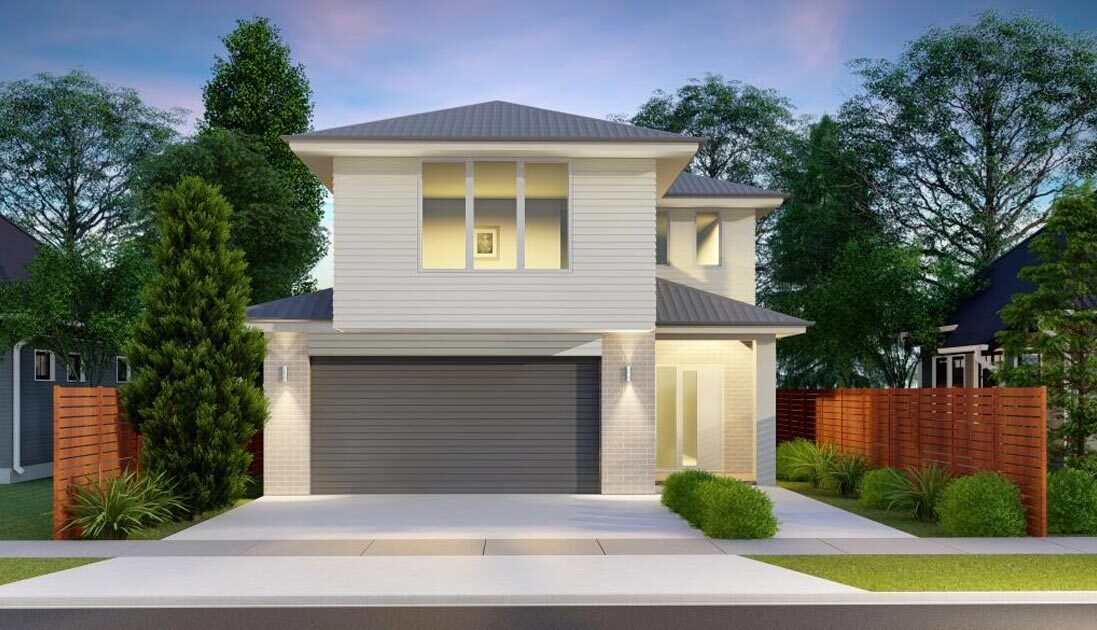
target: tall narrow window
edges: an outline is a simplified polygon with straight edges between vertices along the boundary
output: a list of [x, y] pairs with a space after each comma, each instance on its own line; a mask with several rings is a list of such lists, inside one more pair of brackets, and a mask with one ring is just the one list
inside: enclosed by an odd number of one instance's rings
[[66, 368], [66, 378], [67, 382], [80, 382], [84, 380], [82, 361], [82, 356], [77, 353], [69, 353]]
[[697, 264], [704, 266], [716, 266], [720, 264], [720, 222], [718, 213], [697, 213], [696, 217], [697, 237]]
[[52, 353], [48, 351], [36, 350], [34, 354], [34, 381], [50, 381], [54, 380], [53, 371], [53, 360]]
[[513, 162], [474, 162], [474, 206], [473, 269], [516, 269], [518, 248], [517, 201], [517, 165]]
[[950, 387], [965, 387], [965, 357], [961, 355], [959, 356], [953, 356], [951, 359], [951, 378]]
[[934, 357], [934, 387], [947, 387], [949, 382], [949, 375], [948, 371], [949, 361], [949, 357], [945, 356]]
[[116, 381], [119, 383], [127, 383], [129, 380], [130, 369], [127, 360], [123, 357], [116, 357]]
[[424, 163], [422, 171], [422, 268], [427, 269], [466, 269], [466, 223], [465, 219], [466, 189], [465, 164], [460, 162], [450, 163]]
[[565, 269], [569, 267], [568, 220], [568, 166], [563, 163], [524, 163], [525, 196], [525, 269]]
[[668, 244], [669, 218], [666, 212], [659, 212], [656, 216], [656, 264], [661, 265], [668, 265]]

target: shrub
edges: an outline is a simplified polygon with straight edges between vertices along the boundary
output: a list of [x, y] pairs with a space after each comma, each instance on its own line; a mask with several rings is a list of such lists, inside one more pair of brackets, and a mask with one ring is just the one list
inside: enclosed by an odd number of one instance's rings
[[936, 510], [941, 524], [947, 535], [963, 537], [994, 537], [1023, 536], [1025, 532], [1025, 516], [1021, 503], [1021, 495], [1017, 486], [997, 473], [984, 471], [973, 475], [956, 478], [946, 486], [940, 496]]
[[1051, 472], [1048, 477], [1048, 524], [1050, 533], [1088, 536], [1097, 535], [1097, 479], [1084, 471], [1070, 468]]
[[868, 458], [860, 454], [839, 454], [829, 460], [825, 476], [826, 481], [842, 496], [848, 498], [855, 497], [862, 477], [871, 467], [871, 463]]
[[922, 468], [908, 467], [904, 479], [905, 483], [889, 486], [884, 495], [889, 510], [895, 510], [907, 513], [920, 521], [934, 521], [937, 517], [936, 508], [940, 495], [951, 479], [951, 475], [947, 469], [935, 463]]
[[184, 511], [184, 506], [174, 495], [174, 485], [167, 482], [162, 475], [150, 475], [140, 476], [131, 471], [126, 471], [121, 476], [99, 483], [92, 481], [83, 485], [70, 486], [70, 504], [67, 509], [71, 517], [66, 529], [77, 526], [81, 538], [121, 540], [146, 527], [170, 521]]
[[828, 482], [827, 474], [831, 467], [831, 462], [841, 454], [834, 445], [829, 443], [819, 446], [805, 440], [802, 446], [794, 450], [790, 456], [789, 465], [790, 474], [798, 476], [810, 482], [813, 487], [817, 488]]
[[815, 444], [803, 438], [799, 438], [778, 444], [776, 454], [776, 475], [779, 480], [788, 481], [809, 481], [809, 476], [805, 470], [793, 470], [792, 462], [798, 458], [800, 453], [807, 449], [815, 449]]
[[1082, 456], [1073, 456], [1066, 459], [1066, 466], [1071, 469], [1080, 470], [1096, 478], [1097, 478], [1097, 451], [1090, 451]]
[[696, 493], [699, 484], [717, 479], [715, 475], [705, 471], [691, 469], [670, 474], [664, 482], [661, 499], [663, 505], [680, 516], [695, 527], [700, 527], [700, 517]]
[[778, 523], [773, 513], [772, 501], [764, 492], [744, 482], [732, 479], [721, 478], [703, 482], [697, 487], [697, 498], [700, 509], [701, 529], [706, 536], [724, 539], [745, 539], [770, 538], [776, 534]]
[[890, 467], [867, 471], [862, 478], [859, 488], [859, 503], [866, 508], [889, 509], [889, 500], [887, 496], [908, 485], [907, 478], [897, 469]]

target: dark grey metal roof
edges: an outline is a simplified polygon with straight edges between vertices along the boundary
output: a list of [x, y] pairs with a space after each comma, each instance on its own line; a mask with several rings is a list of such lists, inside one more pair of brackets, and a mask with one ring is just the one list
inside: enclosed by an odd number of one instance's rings
[[595, 141], [702, 142], [697, 138], [615, 122], [500, 101], [482, 103], [309, 132], [288, 137], [294, 140], [330, 140], [449, 141], [503, 140], [520, 141]]
[[688, 326], [692, 327], [711, 326], [810, 326], [811, 322], [664, 279], [656, 278], [656, 292], [657, 326]]
[[312, 293], [284, 298], [247, 307], [246, 317], [250, 319], [263, 320], [331, 320], [333, 316], [333, 289], [325, 289]]
[[[810, 322], [756, 306], [677, 283], [656, 278], [657, 326], [808, 326]], [[333, 289], [327, 289], [313, 293], [291, 297], [252, 306], [247, 309], [247, 318], [254, 320], [331, 320], [333, 315], [332, 305]]]
[[5, 217], [0, 216], [0, 281], [6, 282], [26, 280], [27, 276], [26, 266], [33, 258], [39, 243], [35, 238]]
[[691, 196], [720, 197], [736, 196], [749, 197], [763, 197], [786, 198], [787, 194], [781, 192], [697, 175], [687, 172], [682, 172], [668, 190], [664, 197], [687, 197]]

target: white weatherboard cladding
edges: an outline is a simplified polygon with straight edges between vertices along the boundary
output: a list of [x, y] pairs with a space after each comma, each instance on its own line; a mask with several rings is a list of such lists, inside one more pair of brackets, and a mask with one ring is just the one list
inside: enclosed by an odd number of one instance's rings
[[651, 159], [572, 159], [572, 262], [569, 270], [489, 271], [432, 271], [419, 269], [419, 160], [407, 158], [334, 158], [335, 271], [334, 326], [342, 330], [488, 329], [555, 330], [651, 330], [655, 324], [654, 257], [655, 207], [655, 161]]
[[565, 356], [601, 356], [601, 334], [495, 333], [333, 333], [311, 333], [308, 340], [310, 356]]
[[[667, 209], [668, 223], [667, 252], [669, 265], [657, 267], [657, 275], [661, 278], [749, 303], [755, 304], [755, 211], [751, 209], [700, 209]], [[720, 266], [698, 265], [696, 213], [718, 213], [720, 217]]]

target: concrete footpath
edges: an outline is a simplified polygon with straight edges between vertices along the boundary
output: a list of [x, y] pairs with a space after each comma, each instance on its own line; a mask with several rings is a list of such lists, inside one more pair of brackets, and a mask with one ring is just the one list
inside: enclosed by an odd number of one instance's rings
[[762, 540], [716, 540], [704, 538], [598, 539], [416, 539], [308, 540], [170, 540], [148, 541], [0, 541], [0, 557], [84, 557], [89, 558], [152, 557], [301, 556], [329, 557], [336, 556], [563, 556], [725, 555], [833, 555], [1026, 554], [1097, 554], [1097, 537], [1050, 537], [1040, 538], [781, 538]]

